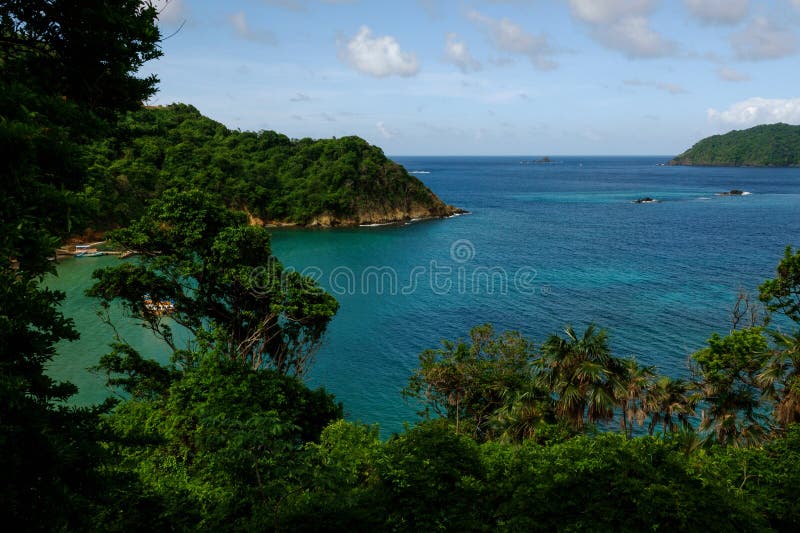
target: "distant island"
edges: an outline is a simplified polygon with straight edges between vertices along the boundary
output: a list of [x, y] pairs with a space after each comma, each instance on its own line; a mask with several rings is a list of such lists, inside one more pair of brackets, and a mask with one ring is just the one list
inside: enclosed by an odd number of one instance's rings
[[123, 226], [139, 217], [150, 200], [170, 188], [201, 188], [216, 195], [230, 207], [247, 211], [253, 224], [319, 227], [350, 226], [397, 223], [409, 220], [448, 217], [463, 211], [447, 204], [402, 166], [388, 159], [380, 149], [355, 136], [329, 139], [293, 139], [273, 131], [256, 132], [232, 130], [204, 116], [191, 105], [173, 104], [168, 106], [148, 107], [127, 114], [119, 122], [116, 135], [91, 145], [87, 155], [91, 172], [89, 189], [97, 200], [96, 228]]
[[725, 134], [708, 137], [698, 142], [691, 148], [670, 161], [669, 165], [773, 167], [791, 167], [800, 166], [800, 126], [779, 123], [768, 125], [762, 125], [744, 130], [735, 130]]
[[543, 157], [543, 158], [535, 160], [524, 160], [520, 161], [520, 164], [546, 164], [555, 162], [549, 157], [547, 156]]

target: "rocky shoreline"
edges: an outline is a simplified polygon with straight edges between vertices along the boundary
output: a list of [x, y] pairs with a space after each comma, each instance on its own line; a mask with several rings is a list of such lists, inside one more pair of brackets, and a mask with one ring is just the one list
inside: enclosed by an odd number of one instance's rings
[[410, 209], [384, 209], [363, 211], [352, 217], [343, 217], [331, 214], [318, 215], [305, 224], [282, 221], [257, 221], [267, 227], [319, 228], [317, 229], [330, 228], [363, 227], [368, 226], [399, 225], [413, 222], [448, 218], [470, 213], [463, 209], [443, 204], [432, 208], [427, 208], [420, 206]]

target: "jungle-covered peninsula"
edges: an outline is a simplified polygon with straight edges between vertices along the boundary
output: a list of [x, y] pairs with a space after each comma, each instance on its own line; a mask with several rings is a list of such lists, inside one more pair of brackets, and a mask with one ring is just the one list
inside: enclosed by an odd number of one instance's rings
[[669, 165], [706, 166], [788, 167], [800, 166], [800, 126], [781, 123], [762, 125], [743, 130], [734, 130], [725, 134], [707, 137], [670, 161]]
[[170, 188], [199, 188], [218, 197], [230, 207], [247, 212], [255, 224], [327, 227], [390, 223], [450, 216], [461, 211], [446, 204], [419, 180], [385, 156], [381, 149], [356, 136], [319, 140], [293, 139], [273, 131], [256, 132], [233, 130], [204, 116], [192, 105], [175, 104], [137, 109], [122, 116], [113, 135], [93, 144], [86, 152], [90, 170], [90, 192], [97, 207], [94, 224], [97, 228], [121, 226], [140, 216], [148, 202]]

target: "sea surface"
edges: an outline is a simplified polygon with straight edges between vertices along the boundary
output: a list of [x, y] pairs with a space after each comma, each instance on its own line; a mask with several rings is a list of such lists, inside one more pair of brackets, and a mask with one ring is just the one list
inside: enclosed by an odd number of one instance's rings
[[[498, 330], [517, 329], [538, 343], [567, 324], [582, 328], [593, 321], [608, 329], [615, 354], [634, 357], [668, 375], [688, 376], [687, 360], [714, 331], [725, 333], [730, 329], [730, 309], [740, 288], [756, 292], [759, 284], [773, 274], [786, 245], [800, 246], [800, 169], [715, 168], [659, 166], [669, 157], [555, 157], [547, 164], [530, 163], [539, 157], [394, 157], [447, 202], [470, 211], [468, 215], [404, 225], [331, 230], [279, 230], [273, 234], [273, 249], [283, 263], [314, 277], [337, 298], [341, 306], [318, 353], [309, 381], [336, 394], [349, 419], [379, 424], [385, 436], [416, 420], [416, 406], [406, 403], [400, 394], [424, 349], [438, 347], [441, 340], [465, 337], [472, 326], [489, 322]], [[103, 376], [87, 371], [106, 350], [114, 332], [96, 317], [97, 303], [84, 296], [93, 268], [117, 263], [116, 257], [65, 260], [50, 285], [68, 293], [63, 312], [74, 318], [82, 339], [59, 346], [59, 355], [50, 367], [51, 376], [72, 381], [81, 388], [76, 403], [94, 403], [108, 395]], [[141, 328], [111, 310], [120, 334], [144, 352], [165, 362], [169, 352]], [[733, 188], [752, 193], [739, 196], [718, 195]], [[636, 198], [653, 197], [658, 203], [635, 204]]]

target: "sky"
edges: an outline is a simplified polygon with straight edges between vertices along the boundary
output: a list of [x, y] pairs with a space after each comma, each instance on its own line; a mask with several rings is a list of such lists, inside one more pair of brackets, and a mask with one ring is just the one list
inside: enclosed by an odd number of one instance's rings
[[765, 123], [800, 124], [800, 0], [293, 0], [158, 0], [164, 57], [145, 66], [142, 73], [158, 75], [160, 90], [148, 104], [190, 103], [208, 116], [235, 130], [275, 130], [294, 138], [320, 138], [358, 135], [392, 155], [668, 155], [678, 154], [705, 136]]

